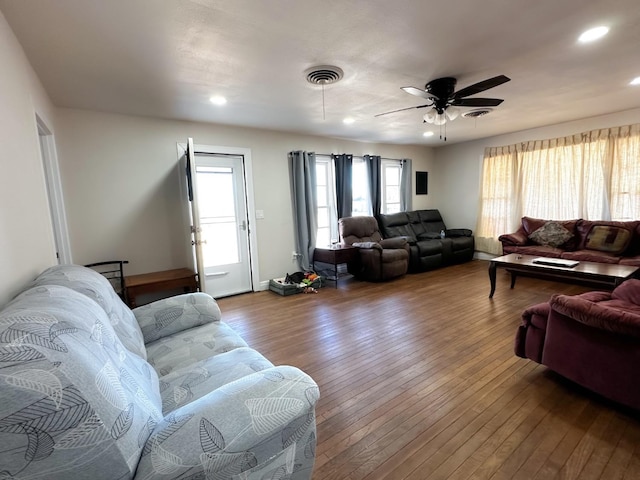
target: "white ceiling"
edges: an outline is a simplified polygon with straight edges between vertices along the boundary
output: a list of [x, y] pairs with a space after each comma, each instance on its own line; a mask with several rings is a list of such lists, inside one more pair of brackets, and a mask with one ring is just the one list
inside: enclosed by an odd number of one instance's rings
[[[429, 139], [421, 135], [429, 126], [421, 122], [426, 109], [415, 109], [375, 118], [374, 114], [428, 103], [399, 89], [404, 86], [422, 87], [430, 80], [447, 75], [458, 78], [457, 89], [504, 73], [513, 80], [479, 95], [506, 100], [490, 114], [477, 119], [461, 118], [447, 124], [448, 144], [640, 107], [640, 86], [629, 86], [629, 82], [640, 75], [640, 5], [637, 0], [495, 0], [489, 1], [363, 0], [0, 0], [0, 8], [56, 106], [256, 127], [367, 141], [440, 146], [439, 127], [430, 126], [437, 134]], [[307, 83], [304, 73], [310, 66], [330, 64], [345, 70], [342, 81], [324, 88], [325, 119], [321, 87]], [[600, 41], [584, 45], [576, 41], [582, 30], [599, 25], [608, 25], [612, 31]], [[221, 108], [209, 103], [211, 95], [224, 95], [229, 102]], [[341, 122], [348, 115], [356, 120], [351, 126]]]

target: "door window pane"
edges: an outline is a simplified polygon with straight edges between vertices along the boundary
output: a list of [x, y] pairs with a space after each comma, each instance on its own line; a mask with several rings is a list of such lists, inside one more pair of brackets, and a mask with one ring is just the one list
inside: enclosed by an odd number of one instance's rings
[[236, 210], [234, 198], [233, 169], [228, 167], [199, 167], [196, 170], [198, 186], [198, 202], [202, 232], [201, 236], [203, 243], [202, 247], [204, 268], [230, 264], [239, 262], [238, 229]]

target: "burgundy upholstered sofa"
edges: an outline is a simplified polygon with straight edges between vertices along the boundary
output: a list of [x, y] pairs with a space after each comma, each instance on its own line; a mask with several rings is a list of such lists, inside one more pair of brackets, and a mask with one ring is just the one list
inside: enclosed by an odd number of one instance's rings
[[516, 253], [526, 255], [560, 258], [571, 260], [620, 264], [640, 267], [640, 221], [595, 221], [580, 219], [561, 221], [545, 220], [524, 216], [519, 229], [513, 233], [500, 235], [499, 240], [502, 244], [503, 254]]
[[595, 291], [573, 296], [553, 295], [549, 302], [538, 304], [527, 308], [522, 315], [522, 323], [516, 334], [515, 355], [536, 361], [565, 377], [601, 395], [621, 404], [640, 410], [640, 320], [640, 280], [631, 278], [610, 292]]

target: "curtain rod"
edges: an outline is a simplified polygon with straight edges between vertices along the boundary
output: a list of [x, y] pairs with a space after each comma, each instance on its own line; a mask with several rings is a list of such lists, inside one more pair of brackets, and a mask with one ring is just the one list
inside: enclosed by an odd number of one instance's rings
[[[315, 153], [316, 156], [329, 157], [330, 157], [334, 154]], [[381, 157], [381, 160], [400, 161], [404, 160], [402, 159], [397, 159], [391, 158]], [[353, 158], [363, 159], [363, 156], [361, 156], [353, 155]]]

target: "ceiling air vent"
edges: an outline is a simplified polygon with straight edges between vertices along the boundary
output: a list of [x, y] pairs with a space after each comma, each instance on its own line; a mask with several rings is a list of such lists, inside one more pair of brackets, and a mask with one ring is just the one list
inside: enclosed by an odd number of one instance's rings
[[492, 112], [494, 110], [491, 108], [478, 108], [462, 113], [462, 116], [466, 118], [477, 118], [483, 116]]
[[317, 85], [329, 85], [338, 82], [344, 75], [343, 71], [338, 67], [326, 65], [312, 67], [305, 71], [307, 81], [312, 84]]

